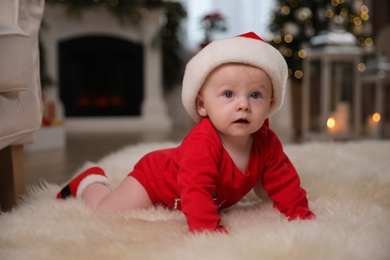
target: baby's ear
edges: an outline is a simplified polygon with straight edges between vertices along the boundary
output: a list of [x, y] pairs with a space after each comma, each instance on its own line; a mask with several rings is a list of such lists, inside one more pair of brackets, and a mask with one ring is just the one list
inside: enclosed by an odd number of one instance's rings
[[196, 108], [199, 115], [203, 117], [207, 116], [207, 111], [204, 105], [203, 97], [200, 95], [198, 95], [195, 102], [196, 102]]
[[273, 97], [272, 97], [270, 102], [269, 109], [274, 103], [275, 102]]

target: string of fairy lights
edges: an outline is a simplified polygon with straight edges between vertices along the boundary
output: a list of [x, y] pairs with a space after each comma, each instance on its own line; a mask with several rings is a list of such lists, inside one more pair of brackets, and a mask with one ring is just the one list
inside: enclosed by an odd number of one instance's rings
[[[311, 38], [322, 31], [328, 30], [330, 22], [337, 16], [341, 16], [345, 21], [345, 29], [356, 36], [358, 46], [365, 48], [369, 48], [373, 46], [374, 42], [371, 36], [371, 27], [369, 21], [370, 18], [369, 9], [364, 0], [279, 0], [278, 4], [271, 17], [270, 28], [270, 32], [265, 38], [284, 55], [289, 67], [289, 76], [293, 79], [300, 80], [303, 76], [302, 65], [302, 61], [306, 56], [306, 49]], [[364, 62], [358, 66], [360, 71], [365, 69]]]

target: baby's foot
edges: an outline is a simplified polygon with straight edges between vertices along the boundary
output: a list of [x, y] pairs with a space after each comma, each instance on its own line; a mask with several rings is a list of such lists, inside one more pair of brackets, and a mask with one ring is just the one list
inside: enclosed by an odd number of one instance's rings
[[81, 197], [82, 193], [89, 184], [96, 183], [102, 183], [109, 187], [111, 186], [110, 182], [104, 172], [104, 170], [99, 167], [95, 166], [86, 170], [76, 177], [57, 194], [57, 199], [65, 199], [70, 196], [77, 197]]

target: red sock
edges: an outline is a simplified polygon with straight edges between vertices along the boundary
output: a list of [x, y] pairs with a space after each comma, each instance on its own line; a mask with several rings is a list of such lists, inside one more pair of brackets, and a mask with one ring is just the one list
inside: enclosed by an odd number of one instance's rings
[[110, 186], [109, 180], [108, 179], [104, 172], [104, 170], [99, 167], [96, 166], [88, 169], [83, 172], [75, 178], [67, 185], [57, 194], [57, 199], [66, 199], [66, 198], [71, 196], [76, 197], [82, 193], [82, 192], [89, 184], [98, 182]]

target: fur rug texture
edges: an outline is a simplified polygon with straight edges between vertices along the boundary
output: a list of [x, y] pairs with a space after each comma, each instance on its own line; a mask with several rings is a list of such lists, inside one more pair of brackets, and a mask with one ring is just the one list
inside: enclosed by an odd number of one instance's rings
[[[63, 201], [54, 199], [61, 186], [45, 183], [30, 188], [28, 194], [17, 208], [10, 212], [0, 214], [0, 259], [184, 259], [346, 259], [390, 259], [390, 141], [383, 141], [366, 140], [366, 141], [322, 143], [316, 142], [286, 145], [285, 150], [300, 174], [303, 187], [307, 190], [311, 208], [318, 217], [312, 221], [295, 221], [289, 222], [267, 202], [262, 202], [250, 194], [238, 204], [222, 212], [222, 222], [229, 231], [229, 235], [217, 234], [189, 234], [184, 215], [179, 211], [172, 211], [161, 207], [144, 210], [136, 210], [119, 213], [96, 213], [87, 208], [81, 201], [74, 199]], [[128, 146], [96, 162], [105, 169], [115, 186], [124, 178], [138, 159], [147, 152], [157, 149], [175, 146], [178, 143], [153, 143]], [[91, 166], [89, 161], [79, 169]]]

